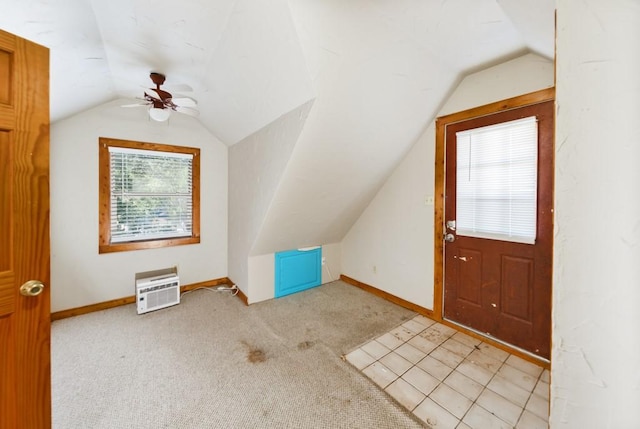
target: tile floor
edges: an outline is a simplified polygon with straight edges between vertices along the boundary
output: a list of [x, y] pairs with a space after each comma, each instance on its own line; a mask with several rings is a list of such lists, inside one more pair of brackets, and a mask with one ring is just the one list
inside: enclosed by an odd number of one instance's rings
[[449, 327], [435, 322], [423, 316], [417, 316], [391, 331], [365, 344], [345, 356], [349, 362], [409, 410], [429, 427], [436, 429], [482, 429], [505, 428], [529, 429], [548, 428], [549, 384], [549, 371]]

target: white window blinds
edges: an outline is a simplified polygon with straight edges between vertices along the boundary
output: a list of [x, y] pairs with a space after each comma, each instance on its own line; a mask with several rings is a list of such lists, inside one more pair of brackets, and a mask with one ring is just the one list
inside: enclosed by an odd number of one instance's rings
[[192, 167], [193, 155], [189, 154], [113, 147], [109, 147], [111, 187], [111, 242], [116, 243], [178, 237], [188, 237], [192, 235]]
[[535, 117], [526, 118], [456, 133], [457, 164], [456, 171], [456, 231], [457, 235], [534, 244], [536, 237], [537, 165], [537, 122]]

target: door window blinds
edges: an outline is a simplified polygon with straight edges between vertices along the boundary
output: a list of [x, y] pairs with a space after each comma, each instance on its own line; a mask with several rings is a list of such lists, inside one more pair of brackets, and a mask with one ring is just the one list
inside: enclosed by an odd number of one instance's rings
[[533, 244], [536, 238], [537, 164], [538, 129], [535, 116], [456, 133], [456, 230], [457, 235]]
[[116, 243], [178, 237], [190, 237], [192, 233], [192, 167], [193, 155], [182, 153], [164, 152], [116, 147], [109, 147], [110, 163], [111, 211], [111, 242]]

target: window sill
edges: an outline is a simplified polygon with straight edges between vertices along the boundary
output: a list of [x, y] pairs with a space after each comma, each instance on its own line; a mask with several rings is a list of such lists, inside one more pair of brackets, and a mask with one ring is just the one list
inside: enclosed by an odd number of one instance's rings
[[99, 244], [99, 254], [149, 249], [153, 249], [183, 245], [200, 243], [200, 236], [196, 237], [177, 238], [169, 239], [163, 239], [133, 242], [109, 244]]

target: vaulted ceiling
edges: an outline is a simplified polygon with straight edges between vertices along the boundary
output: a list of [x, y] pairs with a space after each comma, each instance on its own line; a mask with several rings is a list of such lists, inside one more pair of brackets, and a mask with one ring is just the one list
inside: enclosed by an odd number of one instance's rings
[[423, 117], [433, 114], [460, 75], [529, 50], [550, 58], [553, 54], [553, 0], [185, 0], [104, 0], [1, 0], [0, 27], [51, 48], [51, 114], [52, 122], [116, 98], [142, 96], [142, 86], [152, 86], [147, 74], [152, 70], [167, 74], [167, 86], [194, 90], [185, 94], [198, 100], [203, 125], [227, 145], [232, 145], [313, 97], [323, 101], [317, 139], [323, 139], [328, 128], [344, 131], [343, 138], [369, 138], [359, 132], [373, 122], [379, 124], [378, 133], [406, 125], [406, 114], [414, 111]]
[[[267, 141], [251, 137], [267, 135], [270, 128], [296, 130], [279, 140], [294, 139], [293, 149], [277, 165], [286, 165], [280, 176], [272, 177], [271, 199], [258, 208], [249, 187], [242, 204], [230, 208], [230, 218], [238, 218], [237, 210], [258, 213], [244, 224], [231, 225], [231, 230], [252, 231], [239, 255], [256, 255], [309, 245], [339, 242], [405, 154], [425, 130], [463, 75], [530, 52], [552, 59], [554, 52], [554, 0], [80, 0], [1, 0], [0, 28], [51, 48], [51, 118], [54, 122], [109, 101], [143, 96], [143, 88], [151, 86], [150, 71], [165, 73], [167, 86], [193, 90], [184, 94], [198, 100], [201, 124], [231, 149], [240, 142], [262, 146], [260, 153], [270, 154]], [[260, 173], [240, 172], [239, 177], [261, 184]], [[246, 170], [249, 164], [229, 167]], [[301, 123], [293, 126], [296, 113]]]

